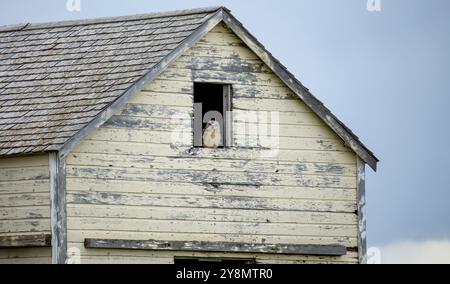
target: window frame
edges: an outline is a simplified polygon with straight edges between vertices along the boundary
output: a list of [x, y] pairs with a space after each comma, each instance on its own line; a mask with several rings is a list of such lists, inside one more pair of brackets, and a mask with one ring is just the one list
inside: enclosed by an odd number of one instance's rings
[[[204, 113], [202, 108], [202, 115], [200, 123], [197, 119], [196, 114], [198, 112], [195, 107], [196, 107], [195, 96], [195, 84], [216, 85], [222, 85], [222, 118], [223, 122], [222, 129], [222, 146], [216, 149], [224, 149], [233, 147], [233, 117], [232, 113], [233, 109], [233, 89], [232, 84], [219, 82], [193, 82], [193, 112], [194, 110], [192, 127], [193, 137], [193, 146], [197, 148], [204, 148], [202, 139], [204, 130], [203, 125]], [[196, 133], [197, 123], [202, 125], [201, 129], [202, 129], [201, 133]]]

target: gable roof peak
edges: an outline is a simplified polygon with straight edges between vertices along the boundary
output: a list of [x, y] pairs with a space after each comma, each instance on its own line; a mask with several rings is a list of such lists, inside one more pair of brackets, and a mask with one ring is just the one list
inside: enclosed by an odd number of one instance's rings
[[[103, 124], [130, 99], [140, 92], [143, 88], [163, 72], [165, 68], [196, 43], [218, 24], [223, 22], [310, 108], [365, 162], [375, 170], [378, 160], [370, 150], [335, 116], [315, 97], [233, 16], [226, 7], [217, 7], [102, 19], [29, 25], [16, 30], [9, 28], [9, 32], [0, 33], [0, 60], [2, 68], [0, 74], [0, 156], [59, 151], [62, 157], [66, 156], [70, 151], [92, 132]], [[146, 43], [136, 47], [136, 42]], [[79, 26], [88, 26], [85, 28], [74, 28]], [[40, 28], [44, 31], [31, 31]]]

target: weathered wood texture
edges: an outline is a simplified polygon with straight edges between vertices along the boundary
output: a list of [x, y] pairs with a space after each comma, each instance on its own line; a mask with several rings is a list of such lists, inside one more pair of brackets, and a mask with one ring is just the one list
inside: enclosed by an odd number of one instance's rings
[[169, 264], [174, 262], [174, 257], [212, 258], [245, 259], [255, 259], [257, 263], [271, 263], [276, 264], [283, 263], [292, 264], [315, 263], [326, 263], [352, 264], [357, 256], [357, 252], [353, 251], [347, 251], [347, 254], [342, 256], [332, 256], [293, 255], [271, 254], [260, 253], [214, 252], [176, 251], [152, 251], [140, 250], [118, 249], [89, 249], [85, 248], [83, 243], [75, 243], [71, 246], [73, 250], [82, 254], [81, 263], [88, 263], [157, 263], [155, 264], [165, 263]]
[[[67, 156], [68, 245], [81, 253], [81, 262], [149, 262], [172, 262], [174, 256], [221, 256], [256, 257], [259, 262], [275, 263], [330, 262], [358, 262], [358, 247], [356, 155], [345, 147], [343, 141], [335, 134], [304, 104], [233, 34], [221, 24], [208, 33], [197, 45], [186, 52], [97, 131]], [[124, 250], [99, 250], [83, 248], [84, 238], [106, 239], [183, 241], [286, 244], [299, 245], [342, 245], [350, 251], [345, 255], [324, 257], [247, 254], [130, 251]], [[193, 107], [193, 81], [233, 84], [234, 96], [232, 103], [235, 113], [233, 126], [234, 147], [230, 149], [194, 149], [191, 122]], [[277, 120], [264, 121], [264, 114], [271, 111], [279, 112], [279, 140], [266, 139], [269, 133], [262, 131], [277, 125]], [[253, 121], [249, 114], [257, 110], [265, 111], [261, 117]], [[255, 136], [254, 127], [261, 136]]]
[[271, 253], [291, 255], [331, 256], [341, 256], [346, 254], [346, 247], [339, 245], [302, 245], [280, 244], [258, 244], [254, 243], [250, 244], [242, 243], [220, 242], [202, 242], [192, 241], [188, 242], [182, 241], [170, 241], [148, 240], [143, 241], [139, 240], [116, 240], [94, 239], [86, 239], [84, 244], [86, 248], [111, 249], [151, 250], [162, 251], [177, 251], [200, 252], [226, 252], [253, 253]]
[[49, 154], [50, 168], [50, 183], [51, 191], [50, 189], [51, 203], [51, 219], [52, 241], [52, 264], [65, 264], [67, 257], [67, 218], [66, 211], [67, 213], [66, 198], [66, 170], [65, 159], [60, 157], [59, 152], [52, 152]]
[[[40, 239], [37, 235], [42, 236], [51, 234], [50, 219], [50, 185], [49, 162], [48, 154], [30, 157], [19, 157], [0, 159], [0, 243], [9, 248], [0, 248], [0, 263], [25, 263], [50, 262], [50, 248], [17, 248], [20, 247], [42, 246], [46, 241], [46, 238]], [[48, 253], [44, 257], [41, 252]]]
[[0, 236], [0, 248], [25, 248], [46, 247], [51, 247], [51, 234], [34, 234], [32, 235], [20, 235], [4, 236]]
[[366, 227], [366, 205], [365, 182], [365, 163], [357, 156], [357, 175], [358, 185], [357, 189], [358, 201], [358, 240], [359, 264], [367, 264], [367, 250]]

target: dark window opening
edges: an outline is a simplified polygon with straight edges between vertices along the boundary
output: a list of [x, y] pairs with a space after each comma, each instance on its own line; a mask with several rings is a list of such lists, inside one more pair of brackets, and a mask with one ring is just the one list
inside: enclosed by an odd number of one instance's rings
[[206, 83], [194, 83], [194, 146], [197, 147], [220, 148], [231, 146], [231, 86], [227, 85]]
[[255, 259], [233, 259], [205, 258], [177, 258], [177, 256], [174, 260], [174, 264], [179, 265], [189, 266], [192, 265], [202, 265], [200, 264], [211, 265], [217, 264], [224, 265], [237, 265], [237, 266], [249, 264], [256, 264]]

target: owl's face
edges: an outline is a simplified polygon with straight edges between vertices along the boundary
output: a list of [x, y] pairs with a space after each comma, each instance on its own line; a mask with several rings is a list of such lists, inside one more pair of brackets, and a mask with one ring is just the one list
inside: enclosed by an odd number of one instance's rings
[[208, 122], [206, 128], [211, 128], [215, 130], [219, 130], [220, 128], [220, 124], [216, 121], [212, 120]]

